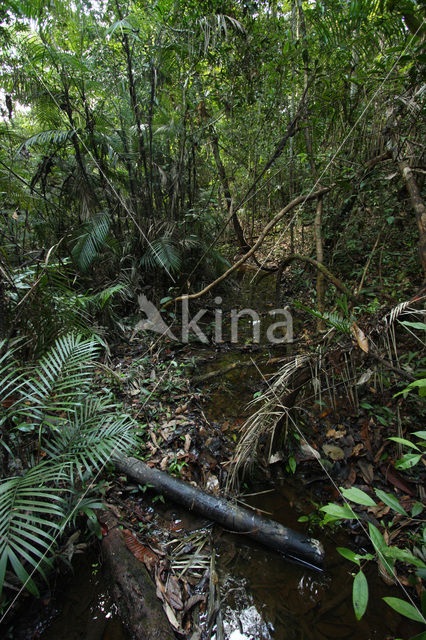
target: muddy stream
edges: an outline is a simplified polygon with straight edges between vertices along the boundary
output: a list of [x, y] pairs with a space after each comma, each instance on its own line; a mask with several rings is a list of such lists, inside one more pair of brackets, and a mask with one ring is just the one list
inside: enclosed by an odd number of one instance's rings
[[[382, 600], [383, 596], [401, 596], [394, 587], [387, 586], [379, 576], [376, 564], [366, 568], [369, 581], [370, 597], [367, 613], [360, 623], [356, 621], [352, 606], [352, 567], [335, 550], [336, 545], [352, 547], [353, 541], [343, 531], [332, 532], [315, 529], [313, 535], [321, 539], [326, 549], [325, 571], [316, 571], [301, 564], [290, 563], [278, 554], [256, 545], [241, 535], [232, 535], [215, 526], [213, 535], [222, 604], [225, 637], [234, 640], [319, 640], [341, 638], [357, 640], [407, 638], [412, 630]], [[74, 561], [74, 576], [61, 586], [47, 617], [39, 622], [35, 637], [45, 640], [127, 640], [127, 636], [117, 616], [114, 605], [110, 600], [99, 559], [94, 551]], [[333, 498], [330, 485], [327, 480], [312, 481], [312, 467], [304, 469], [300, 464], [294, 476], [278, 470], [273, 477], [246, 489], [250, 493], [262, 492], [243, 499], [248, 503], [268, 513], [274, 519], [299, 531], [306, 531], [306, 524], [298, 522], [299, 516], [313, 512], [312, 501], [324, 503]], [[225, 376], [217, 379], [204, 407], [207, 420], [233, 426], [247, 416], [246, 405], [259, 387], [260, 373], [253, 367], [238, 367]], [[242, 349], [216, 349], [196, 346], [189, 355], [201, 358], [199, 374], [225, 367], [234, 362], [260, 357], [260, 352], [246, 352]], [[238, 296], [240, 305], [259, 309], [263, 314], [274, 305], [275, 285], [273, 278], [265, 278], [258, 283], [242, 284]], [[173, 505], [162, 505], [162, 510], [169, 510], [175, 519], [181, 519], [185, 528], [193, 529], [206, 524]], [[273, 358], [289, 351], [289, 345], [272, 348], [269, 353]], [[243, 342], [250, 343], [250, 325], [242, 330]], [[320, 477], [322, 473], [319, 466], [315, 475]], [[267, 375], [269, 370], [264, 368], [262, 374]]]

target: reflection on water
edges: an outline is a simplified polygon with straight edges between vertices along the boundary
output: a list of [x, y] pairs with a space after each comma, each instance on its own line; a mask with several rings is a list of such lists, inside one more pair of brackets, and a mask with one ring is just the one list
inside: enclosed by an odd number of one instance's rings
[[[351, 565], [335, 552], [335, 545], [351, 545], [345, 534], [336, 534], [336, 541], [327, 540], [324, 533], [319, 533], [326, 548], [326, 564], [323, 572], [314, 571], [286, 560], [281, 555], [254, 544], [241, 536], [226, 534], [217, 539], [217, 568], [221, 589], [224, 623], [227, 634], [238, 630], [242, 637], [251, 640], [330, 640], [336, 638], [363, 640], [405, 637], [397, 626], [401, 618], [385, 605], [381, 598], [388, 595], [399, 596], [397, 590], [384, 584], [378, 576], [376, 567], [372, 565], [367, 570], [370, 589], [370, 601], [366, 615], [361, 622], [356, 621], [352, 606], [352, 584]], [[274, 493], [258, 496], [257, 501], [251, 498], [253, 503], [272, 512], [272, 517], [293, 528], [302, 530], [302, 526], [296, 521], [299, 514], [296, 504], [293, 508], [279, 488]], [[298, 498], [297, 486], [292, 486], [291, 491], [295, 503]]]
[[[367, 612], [362, 621], [356, 621], [352, 605], [352, 566], [336, 553], [335, 546], [351, 546], [351, 540], [342, 532], [333, 532], [333, 538], [327, 538], [325, 531], [316, 531], [315, 536], [320, 537], [326, 549], [326, 564], [323, 572], [316, 572], [301, 565], [290, 562], [280, 555], [257, 545], [241, 535], [232, 535], [215, 526], [214, 534], [223, 621], [226, 640], [329, 640], [346, 638], [350, 640], [390, 640], [394, 638], [407, 638], [415, 633], [382, 600], [383, 596], [401, 596], [396, 589], [385, 585], [379, 577], [374, 563], [365, 568], [369, 582], [370, 596]], [[93, 575], [89, 558], [77, 570], [75, 578], [58, 607], [62, 612], [47, 632], [41, 635], [44, 640], [124, 640], [124, 632], [115, 616], [114, 607], [105, 596], [106, 586], [102, 584], [102, 574]], [[228, 423], [226, 428], [233, 436], [243, 420], [246, 405], [263, 378], [250, 360], [280, 353], [242, 353], [238, 350], [215, 353], [205, 348], [196, 350], [208, 358], [201, 373], [222, 368], [238, 360], [247, 362], [244, 366], [217, 380], [216, 390], [209, 392], [206, 407], [207, 419]], [[301, 474], [297, 478], [285, 476], [277, 480], [273, 491], [243, 499], [255, 507], [269, 512], [273, 519], [302, 532], [305, 526], [297, 522], [298, 517], [311, 511], [311, 498], [321, 501], [317, 496], [311, 496], [307, 487], [303, 487], [304, 478]], [[241, 304], [262, 310], [272, 303], [273, 278], [265, 278], [258, 287], [252, 286]], [[182, 519], [185, 524], [195, 517], [173, 505], [174, 517]], [[264, 376], [277, 368], [263, 362], [261, 366]]]
[[73, 562], [74, 574], [63, 593], [58, 596], [57, 607], [60, 612], [46, 632], [42, 634], [43, 640], [126, 640], [128, 637], [117, 614], [117, 608], [108, 595], [108, 586], [105, 582], [100, 566], [95, 557], [86, 556], [78, 558]]
[[[219, 533], [216, 539], [217, 569], [220, 581], [225, 637], [234, 640], [328, 640], [339, 638], [353, 640], [380, 640], [410, 637], [407, 625], [381, 600], [385, 596], [402, 596], [396, 588], [387, 586], [379, 577], [374, 563], [364, 568], [369, 581], [370, 595], [367, 612], [361, 621], [356, 621], [352, 604], [352, 571], [354, 567], [336, 552], [336, 546], [351, 546], [351, 539], [343, 532], [335, 531], [331, 537], [329, 531], [314, 531], [314, 537], [320, 537], [326, 549], [326, 564], [323, 572], [316, 572], [297, 564], [289, 562], [280, 555], [257, 545], [241, 536]], [[230, 435], [234, 434], [247, 416], [246, 407], [265, 376], [276, 371], [277, 365], [269, 366], [266, 357], [289, 354], [292, 346], [269, 349], [262, 353], [242, 353], [236, 350], [219, 353], [204, 364], [202, 372], [220, 369], [238, 360], [247, 363], [219, 380], [206, 399], [206, 413], [209, 420], [227, 421]], [[302, 532], [305, 526], [297, 522], [298, 518], [312, 510], [311, 499], [321, 503], [321, 498], [311, 494], [307, 487], [303, 488], [304, 476], [290, 477], [285, 475], [276, 480], [274, 491], [243, 499], [254, 507], [267, 511], [274, 520]], [[261, 286], [251, 283], [246, 294], [245, 303], [261, 312], [272, 303], [274, 278], [266, 278], [261, 281]], [[252, 366], [252, 359], [258, 363], [259, 368]]]

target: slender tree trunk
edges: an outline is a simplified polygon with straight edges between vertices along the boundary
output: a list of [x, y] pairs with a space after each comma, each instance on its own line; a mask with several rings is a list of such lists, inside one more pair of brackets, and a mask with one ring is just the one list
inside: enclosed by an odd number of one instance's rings
[[[138, 161], [138, 166], [143, 166], [146, 192], [144, 200], [147, 215], [152, 218], [152, 206], [150, 178], [148, 170], [146, 153], [142, 127], [141, 116], [137, 96], [135, 84], [131, 51], [127, 34], [123, 32], [122, 44], [126, 59], [128, 83], [129, 83], [129, 93], [131, 106], [135, 120], [137, 129], [138, 151], [139, 156]], [[116, 0], [116, 7], [119, 20], [123, 19], [121, 10], [119, 6], [118, 0]]]
[[[323, 265], [324, 259], [322, 232], [323, 197], [319, 197], [317, 203], [314, 225], [314, 233], [316, 252], [316, 259], [318, 264]], [[306, 149], [311, 168], [312, 173], [315, 183], [315, 188], [320, 187], [319, 178], [314, 156], [312, 142], [308, 112], [306, 110], [305, 119], [305, 130], [304, 128]], [[302, 53], [304, 64], [304, 83], [305, 91], [307, 90], [309, 79], [309, 55], [306, 43], [306, 27], [301, 0], [298, 0], [298, 7], [301, 32], [304, 43], [304, 47]], [[325, 301], [326, 285], [324, 272], [318, 268], [316, 281], [317, 307], [319, 312], [323, 313], [325, 309]], [[322, 331], [326, 328], [323, 319], [317, 318], [317, 327], [318, 331]]]
[[83, 179], [86, 184], [93, 203], [97, 203], [97, 198], [92, 184], [87, 173], [81, 152], [74, 120], [72, 107], [69, 94], [69, 88], [67, 82], [63, 76], [64, 96], [64, 109], [68, 117], [69, 122], [73, 130], [71, 138], [74, 149], [76, 161], [81, 173]]
[[[322, 219], [323, 199], [321, 196], [317, 202], [314, 224], [314, 230], [316, 249], [316, 258], [318, 263], [322, 265], [324, 264], [323, 255], [322, 229]], [[317, 301], [318, 311], [323, 314], [325, 310], [325, 298], [326, 286], [324, 274], [321, 270], [318, 270], [316, 283]], [[325, 328], [324, 322], [319, 318], [317, 325], [318, 330], [324, 330]]]
[[412, 170], [406, 160], [403, 159], [398, 161], [398, 168], [403, 178], [410, 196], [411, 203], [416, 215], [417, 224], [419, 231], [419, 240], [418, 247], [420, 260], [426, 279], [426, 206], [423, 200], [418, 186]]
[[244, 234], [240, 223], [237, 214], [232, 211], [232, 200], [229, 183], [223, 163], [220, 155], [218, 138], [212, 126], [210, 128], [210, 139], [211, 141], [213, 154], [221, 184], [225, 200], [228, 215], [232, 216], [232, 220], [238, 243], [242, 251], [247, 252], [250, 248], [244, 237]]

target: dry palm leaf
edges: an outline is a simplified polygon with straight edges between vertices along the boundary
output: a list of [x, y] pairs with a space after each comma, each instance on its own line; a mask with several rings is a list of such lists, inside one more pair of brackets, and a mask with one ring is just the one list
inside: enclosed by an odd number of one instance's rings
[[141, 544], [134, 536], [129, 530], [124, 530], [123, 535], [124, 541], [127, 547], [138, 560], [142, 562], [150, 569], [155, 566], [158, 560], [158, 556], [150, 549]]

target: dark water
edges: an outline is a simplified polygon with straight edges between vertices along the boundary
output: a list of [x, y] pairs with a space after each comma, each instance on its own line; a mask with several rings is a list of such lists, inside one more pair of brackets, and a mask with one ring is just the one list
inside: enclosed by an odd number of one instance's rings
[[[387, 586], [377, 574], [377, 566], [373, 563], [365, 569], [368, 577], [370, 593], [368, 609], [362, 621], [356, 621], [353, 611], [351, 590], [353, 566], [334, 551], [336, 546], [351, 546], [351, 541], [343, 532], [336, 532], [331, 536], [322, 531], [315, 532], [326, 547], [326, 564], [323, 572], [314, 571], [308, 567], [288, 562], [280, 555], [256, 545], [242, 536], [233, 535], [215, 527], [214, 538], [225, 632], [225, 638], [232, 640], [327, 640], [342, 638], [357, 640], [387, 640], [408, 637], [421, 630], [405, 621], [382, 602], [382, 596], [402, 596], [396, 588]], [[114, 604], [109, 600], [108, 591], [95, 553], [77, 562], [74, 577], [56, 601], [53, 622], [47, 629], [40, 628], [39, 636], [45, 640], [125, 640], [125, 633], [117, 618]], [[212, 353], [212, 349], [204, 348], [191, 352], [205, 357], [201, 373], [224, 367], [238, 360], [246, 365], [218, 379], [215, 387], [209, 394], [205, 409], [208, 420], [228, 423], [232, 432], [243, 419], [246, 405], [257, 389], [262, 377], [275, 370], [277, 365], [269, 366], [266, 358], [284, 355], [286, 348], [278, 347], [254, 353], [224, 347], [221, 352]], [[300, 516], [312, 512], [312, 500], [320, 500], [305, 483], [308, 479], [298, 470], [296, 476], [278, 475], [268, 485], [256, 486], [255, 490], [269, 492], [245, 498], [247, 502], [289, 527], [304, 531], [307, 525], [296, 522]], [[265, 278], [259, 285], [246, 283], [242, 290], [245, 295], [241, 305], [258, 307], [262, 312], [273, 304], [274, 286], [272, 278]], [[192, 517], [173, 506], [173, 512], [193, 527], [197, 525]], [[244, 330], [249, 344], [250, 328], [248, 324]], [[253, 360], [258, 361], [262, 374], [253, 366]]]

